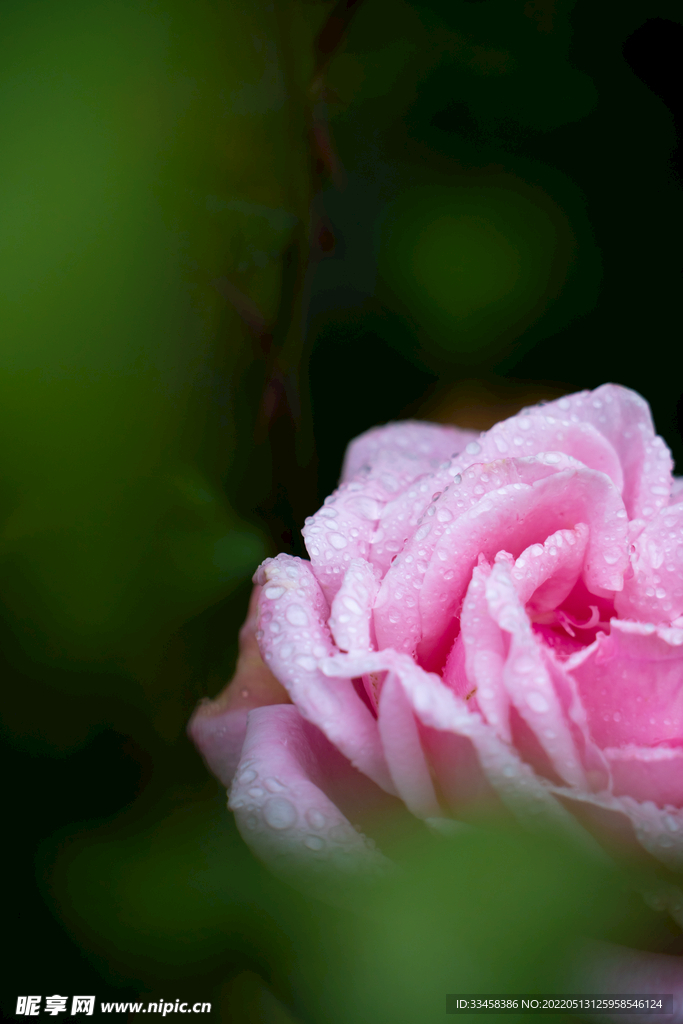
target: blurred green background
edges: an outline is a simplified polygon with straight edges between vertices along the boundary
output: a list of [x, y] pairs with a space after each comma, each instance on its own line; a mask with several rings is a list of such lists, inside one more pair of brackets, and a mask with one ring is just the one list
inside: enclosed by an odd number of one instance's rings
[[[230, 675], [253, 570], [263, 556], [282, 549], [302, 553], [297, 528], [336, 483], [345, 443], [364, 428], [402, 415], [475, 416], [473, 409], [615, 381], [641, 390], [681, 465], [681, 350], [676, 322], [681, 201], [680, 8], [669, 1], [596, 6], [585, 0], [471, 0], [312, 2], [307, 0], [82, 2], [7, 1], [0, 14], [2, 159], [0, 450], [2, 651], [12, 949], [8, 1005], [25, 992], [218, 993], [225, 1019], [290, 1019], [257, 979], [263, 976], [308, 1019], [337, 1019], [322, 995], [302, 993], [314, 973], [323, 992], [339, 992], [340, 949], [302, 967], [317, 931], [349, 937], [354, 929], [280, 889], [245, 852], [213, 784], [183, 734], [198, 698], [217, 692]], [[439, 937], [446, 925], [418, 906], [398, 931]], [[366, 977], [338, 1019], [359, 1019], [359, 991], [384, 1020]], [[509, 931], [489, 920], [477, 942], [509, 950]], [[527, 929], [526, 960], [548, 942], [544, 924]], [[327, 41], [352, 13], [345, 39], [327, 61]], [[617, 927], [609, 899], [593, 914], [607, 929]], [[520, 890], [538, 873], [532, 856]], [[474, 882], [464, 919], [478, 905]], [[389, 978], [393, 953], [376, 970]], [[404, 992], [401, 1013], [417, 1012]], [[564, 871], [558, 859], [546, 887]]]

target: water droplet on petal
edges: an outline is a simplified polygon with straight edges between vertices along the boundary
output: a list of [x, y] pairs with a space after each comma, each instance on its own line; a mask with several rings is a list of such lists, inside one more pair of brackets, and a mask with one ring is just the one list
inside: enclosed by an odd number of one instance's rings
[[314, 809], [309, 809], [306, 813], [305, 818], [310, 827], [319, 831], [323, 829], [326, 823], [325, 815], [318, 810]]
[[247, 785], [256, 779], [257, 773], [252, 769], [248, 769], [243, 771], [237, 780], [242, 784]]
[[307, 836], [304, 840], [304, 845], [308, 848], [312, 850], [317, 851], [323, 849], [325, 845], [325, 841], [319, 836]]
[[540, 693], [536, 691], [533, 691], [526, 695], [526, 702], [532, 710], [538, 713], [546, 713], [549, 709], [549, 704], [546, 698]]
[[308, 625], [308, 617], [306, 612], [300, 605], [292, 604], [287, 608], [286, 615], [286, 619], [291, 625], [298, 626], [304, 626]]
[[298, 817], [296, 809], [293, 803], [289, 800], [283, 797], [272, 797], [266, 801], [263, 810], [263, 816], [265, 821], [268, 826], [276, 830], [282, 830], [287, 829], [294, 825]]
[[280, 792], [288, 788], [283, 784], [275, 777], [270, 777], [264, 780], [264, 785], [267, 790], [272, 793]]
[[285, 591], [283, 587], [279, 586], [274, 586], [270, 587], [267, 587], [264, 592], [265, 597], [271, 600], [277, 600], [283, 595]]

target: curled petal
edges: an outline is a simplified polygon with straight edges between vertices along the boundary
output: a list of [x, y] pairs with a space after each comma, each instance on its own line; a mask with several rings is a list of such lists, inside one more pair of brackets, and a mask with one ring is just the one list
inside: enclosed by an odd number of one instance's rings
[[324, 734], [355, 766], [388, 792], [394, 791], [381, 748], [376, 720], [353, 686], [352, 677], [332, 682], [320, 672], [319, 661], [335, 651], [327, 624], [329, 608], [308, 562], [286, 555], [280, 555], [263, 563], [257, 574], [262, 587], [259, 602], [260, 649], [264, 660], [306, 719], [316, 725]]
[[307, 723], [292, 705], [275, 705], [250, 712], [242, 756], [232, 787], [228, 806], [235, 814], [238, 827], [244, 839], [259, 857], [281, 874], [299, 879], [302, 871], [314, 880], [322, 875], [323, 886], [330, 867], [347, 874], [375, 874], [388, 864], [385, 858], [356, 830], [324, 791], [325, 778], [333, 767], [339, 774], [353, 771], [316, 728]]
[[[610, 480], [603, 474], [581, 467], [573, 467], [540, 479], [532, 484], [523, 483], [509, 484], [489, 493], [473, 508], [459, 519], [439, 538], [421, 582], [419, 594], [419, 625], [421, 637], [417, 651], [422, 664], [439, 666], [444, 657], [443, 646], [480, 553], [490, 561], [503, 548], [516, 557], [533, 543], [543, 543], [548, 536], [559, 529], [574, 529], [578, 523], [588, 523], [589, 537], [583, 571], [584, 582], [591, 593], [602, 595], [621, 589], [627, 563], [627, 524], [621, 499]], [[385, 589], [391, 594], [391, 570], [383, 582], [378, 604]], [[409, 634], [411, 646], [415, 643], [416, 629]], [[378, 623], [377, 628], [378, 643], [384, 643]]]
[[[390, 647], [412, 653], [422, 634], [422, 619], [418, 599], [430, 562], [435, 554], [445, 564], [448, 560], [445, 542], [460, 521], [468, 522], [486, 511], [490, 493], [500, 494], [505, 487], [519, 487], [522, 481], [529, 485], [539, 478], [553, 474], [565, 463], [579, 464], [559, 454], [550, 463], [541, 459], [514, 460], [508, 459], [489, 464], [475, 465], [451, 477], [451, 470], [461, 468], [454, 465], [445, 469], [447, 476], [438, 486], [435, 478], [430, 484], [438, 487], [423, 515], [417, 519], [411, 535], [384, 578], [376, 606], [375, 622], [379, 647]], [[451, 566], [443, 564], [442, 568], [448, 581], [452, 578]], [[473, 565], [482, 548], [474, 553]], [[480, 451], [480, 444], [469, 445]], [[463, 580], [470, 579], [468, 571]]]
[[486, 583], [486, 598], [490, 615], [501, 629], [510, 635], [509, 650], [502, 671], [503, 682], [512, 702], [547, 754], [555, 771], [570, 785], [586, 788], [587, 781], [570, 727], [543, 658], [541, 649], [533, 634], [528, 617], [517, 593], [507, 565], [499, 562], [494, 566]]
[[[471, 581], [464, 600], [460, 619], [461, 633], [456, 645], [461, 641], [464, 649], [468, 694], [472, 694], [478, 708], [499, 737], [509, 743], [512, 739], [509, 714], [510, 697], [503, 681], [503, 670], [507, 655], [507, 646], [503, 631], [490, 614], [486, 594], [486, 583], [491, 567], [482, 565], [474, 568]], [[457, 650], [455, 644], [444, 669], [444, 679], [449, 680], [452, 666]]]
[[363, 559], [354, 559], [346, 572], [340, 589], [333, 599], [329, 624], [336, 645], [341, 651], [360, 650], [371, 650], [374, 646], [374, 630], [372, 620], [372, 610], [379, 588], [379, 584], [372, 566]]
[[512, 576], [522, 605], [532, 600], [534, 611], [539, 613], [554, 610], [567, 598], [581, 574], [589, 538], [589, 527], [584, 523], [578, 523], [573, 530], [559, 530], [549, 536], [543, 543], [530, 546], [517, 559], [512, 570]]
[[544, 414], [556, 415], [572, 422], [592, 423], [612, 445], [620, 460], [624, 476], [623, 499], [630, 519], [650, 520], [668, 501], [671, 484], [672, 460], [670, 451], [662, 439], [656, 436], [648, 403], [635, 391], [613, 384], [606, 384], [591, 392], [586, 391], [567, 396], [544, 405]]

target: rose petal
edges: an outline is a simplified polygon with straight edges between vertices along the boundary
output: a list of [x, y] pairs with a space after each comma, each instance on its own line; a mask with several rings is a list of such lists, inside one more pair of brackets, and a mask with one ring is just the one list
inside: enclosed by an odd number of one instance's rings
[[619, 457], [624, 475], [623, 499], [630, 519], [650, 519], [667, 504], [671, 485], [672, 461], [670, 451], [662, 439], [655, 434], [648, 403], [636, 392], [618, 385], [606, 384], [592, 392], [584, 391], [546, 404], [543, 408], [544, 415], [557, 415], [570, 421], [591, 423], [606, 437]]
[[234, 812], [239, 830], [247, 843], [259, 857], [280, 873], [298, 877], [302, 870], [324, 876], [330, 867], [345, 873], [378, 873], [387, 862], [353, 827], [320, 786], [332, 764], [338, 772], [352, 771], [319, 731], [304, 720], [296, 708], [290, 705], [274, 705], [250, 712], [242, 757], [232, 788], [228, 806]]
[[517, 592], [508, 566], [501, 562], [495, 564], [485, 585], [488, 608], [491, 616], [501, 629], [510, 635], [509, 651], [502, 670], [503, 683], [512, 702], [547, 754], [555, 771], [570, 785], [587, 788], [587, 780], [568, 724], [543, 658], [540, 646], [533, 634], [530, 622]]
[[253, 589], [247, 618], [239, 634], [239, 655], [233, 679], [215, 699], [201, 702], [188, 724], [188, 734], [200, 752], [211, 772], [225, 785], [229, 785], [239, 761], [247, 725], [247, 712], [256, 707], [272, 704], [289, 703], [289, 695], [262, 661], [255, 634], [257, 623], [260, 586]]
[[490, 566], [483, 565], [474, 568], [463, 606], [460, 620], [461, 632], [444, 670], [444, 678], [447, 682], [452, 674], [458, 643], [462, 643], [465, 656], [465, 666], [468, 686], [477, 690], [472, 696], [484, 718], [491, 726], [499, 737], [509, 743], [512, 739], [509, 718], [510, 696], [503, 682], [503, 669], [507, 655], [507, 644], [502, 630], [490, 614], [486, 594], [486, 582], [490, 573]]
[[343, 482], [356, 478], [366, 466], [376, 473], [388, 473], [404, 484], [424, 473], [432, 471], [443, 461], [450, 458], [453, 453], [462, 451], [469, 442], [476, 440], [479, 433], [461, 428], [416, 421], [405, 421], [371, 429], [352, 441], [347, 449], [341, 478]]
[[552, 791], [567, 801], [588, 804], [594, 807], [624, 815], [628, 818], [642, 847], [667, 866], [679, 872], [683, 867], [683, 810], [671, 807], [665, 808], [658, 807], [651, 801], [640, 802], [627, 795], [615, 796], [608, 793], [592, 793], [550, 786]]
[[393, 672], [389, 672], [383, 684], [379, 702], [379, 732], [390, 773], [398, 794], [412, 813], [419, 818], [439, 817], [443, 813], [436, 796], [412, 708], [398, 679]]
[[324, 660], [320, 666], [326, 675], [343, 678], [348, 674], [355, 676], [371, 672], [392, 671], [400, 682], [419, 719], [428, 727], [469, 738], [475, 748], [482, 768], [489, 782], [505, 805], [527, 824], [537, 823], [538, 827], [556, 826], [595, 853], [595, 844], [579, 825], [550, 794], [549, 786], [539, 779], [530, 767], [521, 760], [513, 748], [501, 741], [491, 728], [444, 684], [436, 674], [424, 672], [409, 656], [391, 650], [349, 655], [339, 654]]
[[599, 633], [596, 642], [587, 649], [581, 660], [568, 661], [566, 665], [577, 681], [580, 696], [587, 713], [591, 733], [596, 743], [603, 749], [633, 744], [644, 747], [673, 746], [683, 743], [683, 630], [657, 628], [653, 625], [626, 622], [612, 618], [610, 636]]
[[308, 518], [302, 532], [315, 574], [330, 602], [340, 586], [343, 575], [352, 559], [359, 557], [379, 565], [385, 570], [392, 556], [381, 544], [383, 533], [378, 521], [387, 502], [404, 492], [416, 478], [431, 473], [454, 451], [466, 445], [472, 434], [454, 427], [410, 421], [372, 429], [350, 443], [347, 451], [341, 485], [314, 516]]
[[327, 737], [355, 766], [388, 792], [394, 791], [381, 748], [376, 720], [354, 688], [351, 677], [332, 684], [319, 670], [319, 660], [335, 651], [327, 628], [328, 606], [308, 562], [281, 553], [277, 558], [266, 560], [257, 573], [262, 589], [259, 600], [260, 649], [265, 662], [286, 689], [304, 717], [317, 726]]
[[[444, 642], [451, 640], [453, 623], [478, 556], [482, 553], [490, 562], [499, 550], [504, 549], [517, 556], [534, 542], [541, 542], [558, 529], [574, 528], [578, 523], [587, 523], [590, 531], [583, 573], [585, 584], [591, 593], [603, 595], [620, 589], [627, 562], [627, 525], [621, 500], [611, 481], [603, 474], [578, 466], [540, 479], [531, 485], [522, 483], [509, 484], [487, 494], [479, 504], [458, 519], [439, 537], [423, 579], [415, 578], [414, 583], [419, 589], [419, 613], [406, 615], [406, 635], [403, 640], [403, 649], [413, 648], [422, 635], [417, 650], [422, 665], [438, 666], [444, 658]], [[381, 623], [376, 613], [377, 640], [381, 647], [385, 645], [384, 621], [399, 610], [393, 607], [387, 615], [383, 606]], [[385, 592], [394, 596], [401, 588], [395, 588], [392, 568], [385, 578], [378, 599], [378, 606]]]
[[533, 545], [523, 551], [512, 568], [512, 575], [520, 600], [524, 604], [531, 601], [534, 612], [541, 613], [556, 609], [569, 595], [577, 582], [583, 566], [589, 538], [589, 527], [584, 523], [578, 523], [573, 530], [559, 530], [547, 537], [543, 544]]
[[[559, 455], [549, 463], [543, 459], [503, 460], [491, 464], [475, 465], [453, 478], [447, 469], [448, 480], [441, 483], [438, 495], [428, 506], [402, 551], [387, 573], [380, 589], [375, 611], [375, 627], [379, 646], [412, 652], [421, 637], [421, 617], [417, 598], [434, 551], [442, 551], [441, 560], [446, 562], [448, 557], [443, 548], [444, 539], [451, 533], [457, 521], [478, 515], [484, 508], [489, 493], [497, 493], [507, 485], [531, 484], [538, 478], [556, 473], [558, 466], [569, 461], [575, 466], [580, 464]], [[437, 487], [436, 478], [429, 483]]]
[[481, 440], [482, 452], [477, 461], [486, 462], [498, 459], [534, 455], [544, 452], [563, 452], [590, 468], [607, 474], [621, 494], [624, 482], [621, 464], [612, 444], [589, 422], [572, 422], [567, 418], [549, 414], [546, 407], [539, 409], [525, 410], [521, 413], [492, 427]]
[[683, 503], [662, 508], [634, 541], [631, 557], [633, 576], [625, 579], [623, 592], [618, 595], [614, 605], [620, 617], [656, 623], [670, 622], [683, 612]]
[[367, 561], [370, 557], [370, 545], [378, 518], [386, 498], [379, 488], [352, 483], [337, 489], [314, 516], [308, 518], [302, 532], [310, 558], [313, 571], [328, 601], [332, 601], [352, 560], [359, 558]]
[[660, 806], [683, 807], [683, 747], [640, 747], [633, 744], [628, 744], [622, 747], [606, 748], [603, 752], [610, 765], [612, 778], [612, 791], [616, 796], [628, 795], [639, 801], [652, 800]]
[[329, 624], [336, 645], [341, 651], [360, 650], [369, 650], [374, 648], [374, 629], [372, 621], [372, 611], [379, 588], [379, 584], [372, 566], [363, 559], [353, 559], [345, 575], [340, 589], [333, 599]]

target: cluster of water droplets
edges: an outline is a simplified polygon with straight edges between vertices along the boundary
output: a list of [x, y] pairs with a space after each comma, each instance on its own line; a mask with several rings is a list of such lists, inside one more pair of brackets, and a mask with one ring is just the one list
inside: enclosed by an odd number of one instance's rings
[[[282, 866], [302, 867], [324, 870], [330, 867], [350, 873], [381, 871], [385, 860], [377, 850], [374, 841], [352, 826], [330, 802], [309, 782], [305, 781], [303, 791], [296, 781], [290, 786], [275, 776], [260, 777], [257, 761], [248, 759], [240, 765], [229, 794], [228, 807], [235, 813], [238, 824], [246, 839], [260, 854]], [[324, 802], [325, 811], [315, 802], [316, 795]]]

